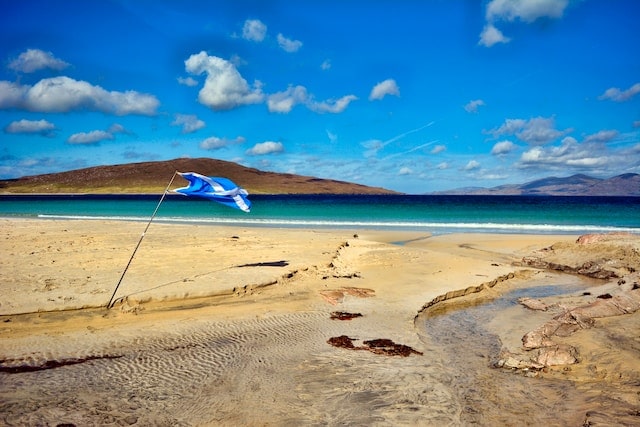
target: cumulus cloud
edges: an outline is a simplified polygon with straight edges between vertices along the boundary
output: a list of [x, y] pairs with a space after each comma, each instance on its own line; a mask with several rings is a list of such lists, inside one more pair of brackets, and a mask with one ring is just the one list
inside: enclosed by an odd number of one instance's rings
[[413, 174], [413, 170], [411, 168], [407, 167], [403, 167], [399, 169], [398, 175], [402, 176], [409, 175]]
[[55, 125], [44, 119], [38, 120], [33, 120], [21, 119], [23, 120], [14, 121], [5, 127], [4, 132], [14, 134], [39, 134], [48, 137], [54, 136]]
[[486, 14], [487, 20], [492, 21], [500, 20], [509, 21], [521, 20], [527, 23], [531, 23], [540, 18], [546, 17], [553, 18], [561, 18], [565, 10], [569, 3], [569, 0], [491, 0], [487, 6]]
[[175, 114], [175, 118], [171, 125], [174, 126], [182, 126], [181, 133], [186, 134], [195, 132], [200, 129], [204, 128], [206, 126], [205, 122], [201, 120], [195, 115]]
[[29, 49], [22, 53], [15, 59], [9, 63], [8, 68], [19, 72], [30, 73], [43, 69], [62, 70], [70, 65], [66, 62], [57, 58], [51, 52], [47, 52], [37, 49]]
[[528, 120], [520, 119], [506, 119], [504, 123], [499, 128], [488, 131], [495, 137], [506, 135], [514, 135], [522, 141], [532, 145], [543, 145], [555, 140], [566, 135], [572, 131], [571, 129], [559, 130], [555, 129], [555, 119], [552, 117], [547, 118], [537, 117]]
[[232, 63], [216, 56], [210, 56], [202, 50], [200, 53], [191, 55], [185, 62], [186, 71], [194, 75], [207, 74], [205, 84], [199, 92], [198, 101], [216, 111], [232, 109], [239, 106], [258, 103], [262, 102], [264, 98], [259, 81], [255, 83], [251, 88]]
[[132, 114], [149, 115], [154, 115], [160, 103], [155, 96], [134, 91], [119, 92], [115, 91], [108, 91], [99, 86], [95, 86], [85, 81], [80, 81], [64, 76], [60, 76], [41, 80], [33, 86], [19, 84], [6, 81], [0, 81], [0, 109], [23, 109], [36, 112], [58, 113], [79, 110], [99, 111], [107, 114], [124, 115]]
[[478, 100], [473, 100], [468, 102], [464, 107], [465, 111], [466, 111], [470, 113], [477, 113], [478, 109], [478, 107], [486, 105], [482, 99], [476, 99]]
[[332, 65], [330, 60], [328, 59], [324, 61], [323, 61], [321, 65], [321, 69], [324, 70], [328, 70], [330, 69]]
[[67, 142], [71, 144], [96, 144], [104, 140], [113, 140], [114, 136], [110, 132], [99, 130], [95, 130], [86, 133], [84, 132], [73, 134], [68, 138]]
[[256, 144], [251, 148], [246, 151], [247, 154], [254, 156], [271, 154], [283, 152], [284, 151], [284, 147], [282, 143], [278, 142], [268, 141], [264, 141], [266, 142]]
[[559, 146], [542, 147], [540, 146], [534, 147], [522, 154], [518, 167], [523, 168], [541, 168], [563, 170], [571, 169], [578, 170], [606, 171], [608, 167], [615, 163], [618, 167], [625, 162], [624, 153], [612, 154], [608, 151], [605, 145], [597, 143], [589, 142], [578, 143], [576, 139], [572, 137], [565, 137]]
[[269, 95], [267, 101], [267, 105], [270, 112], [287, 113], [291, 111], [293, 107], [299, 104], [305, 104], [308, 100], [308, 94], [306, 88], [303, 86], [297, 85], [299, 86], [289, 86], [287, 90]]
[[508, 43], [511, 39], [507, 37], [498, 29], [492, 24], [488, 24], [484, 26], [484, 27], [480, 35], [480, 41], [477, 43], [486, 47], [490, 47], [496, 44], [501, 43]]
[[449, 163], [445, 162], [441, 162], [435, 167], [440, 170], [444, 170], [449, 168]]
[[182, 85], [191, 87], [196, 86], [198, 85], [198, 81], [193, 78], [189, 76], [189, 77], [184, 78], [182, 77], [178, 77], [177, 79], [178, 83]]
[[624, 91], [616, 87], [608, 88], [603, 94], [598, 97], [598, 99], [603, 100], [611, 100], [617, 102], [623, 102], [629, 100], [637, 94], [640, 93], [640, 83], [636, 83]]
[[495, 23], [501, 21], [513, 22], [517, 20], [527, 23], [531, 23], [541, 18], [551, 18], [558, 19], [562, 17], [569, 3], [569, 0], [492, 0], [487, 4], [486, 13], [486, 24], [481, 32], [479, 45], [490, 47], [498, 43], [508, 43], [510, 39], [502, 34], [500, 30], [495, 27]]
[[106, 131], [100, 130], [96, 130], [88, 132], [81, 132], [73, 134], [67, 139], [67, 143], [74, 144], [96, 145], [102, 141], [115, 139], [115, 134], [121, 134], [132, 135], [133, 133], [120, 124], [114, 122]]
[[277, 36], [277, 41], [280, 47], [285, 51], [291, 53], [296, 52], [302, 47], [303, 43], [298, 40], [293, 40], [286, 37], [279, 33]]
[[247, 19], [244, 24], [242, 33], [242, 37], [247, 40], [259, 42], [263, 41], [266, 35], [267, 30], [267, 26], [259, 20], [255, 19]]
[[466, 171], [471, 171], [479, 169], [481, 165], [480, 164], [478, 161], [474, 160], [470, 160], [464, 167], [463, 170]]
[[206, 150], [215, 150], [225, 148], [231, 145], [243, 143], [245, 140], [243, 136], [239, 136], [234, 139], [221, 138], [214, 136], [206, 139], [202, 141], [199, 145], [200, 148]]
[[508, 140], [504, 140], [495, 144], [492, 149], [491, 152], [492, 155], [504, 155], [509, 153], [515, 149], [516, 145], [512, 143], [512, 142]]
[[267, 98], [267, 105], [270, 112], [283, 113], [288, 113], [297, 105], [304, 105], [311, 110], [318, 113], [340, 113], [344, 111], [350, 103], [358, 98], [353, 95], [347, 95], [342, 97], [337, 100], [330, 99], [325, 101], [316, 101], [313, 95], [309, 94], [307, 90], [304, 86], [299, 85], [297, 86], [289, 86], [287, 90], [269, 95]]
[[383, 81], [376, 84], [372, 89], [369, 96], [369, 100], [379, 100], [383, 99], [387, 95], [400, 96], [400, 92], [396, 82], [394, 79], [388, 79]]

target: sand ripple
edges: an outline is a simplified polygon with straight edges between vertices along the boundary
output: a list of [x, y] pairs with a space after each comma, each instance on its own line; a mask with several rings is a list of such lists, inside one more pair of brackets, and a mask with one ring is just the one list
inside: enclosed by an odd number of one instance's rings
[[[200, 323], [191, 327], [183, 327], [174, 334], [111, 344], [110, 354], [119, 354], [119, 358], [99, 358], [39, 371], [16, 373], [0, 373], [0, 423], [7, 425], [53, 425], [64, 423], [79, 425], [269, 425], [412, 424], [418, 422], [434, 425], [453, 423], [459, 410], [452, 393], [446, 385], [451, 380], [443, 375], [434, 352], [411, 358], [391, 357], [334, 348], [326, 343], [328, 338], [350, 328], [354, 322], [335, 322], [326, 312], [301, 312], [269, 316], [246, 321]], [[87, 356], [86, 348], [77, 352]], [[51, 360], [61, 357], [50, 353]]]

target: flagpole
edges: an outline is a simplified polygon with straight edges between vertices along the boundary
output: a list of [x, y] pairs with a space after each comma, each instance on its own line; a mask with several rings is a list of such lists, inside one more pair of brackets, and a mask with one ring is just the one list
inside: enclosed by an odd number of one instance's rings
[[114, 298], [119, 287], [137, 251], [140, 246], [143, 239], [158, 211], [160, 206], [169, 190], [169, 189], [173, 182], [177, 173], [179, 173], [175, 171], [169, 183], [163, 193], [156, 207], [139, 239], [127, 264], [122, 274], [106, 307], [107, 309], [111, 308], [114, 302]]

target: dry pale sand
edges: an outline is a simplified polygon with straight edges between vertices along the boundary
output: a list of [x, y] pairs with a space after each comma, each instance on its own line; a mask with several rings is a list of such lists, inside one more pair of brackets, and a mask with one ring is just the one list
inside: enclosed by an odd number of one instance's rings
[[[616, 379], [601, 372], [624, 372], [625, 381], [635, 381], [638, 366], [637, 313], [603, 321], [596, 334], [583, 331], [568, 338], [577, 346], [588, 344], [584, 359], [601, 357], [581, 370], [541, 370], [535, 378], [491, 367], [493, 354], [481, 356], [479, 368], [455, 355], [483, 353], [474, 346], [484, 340], [458, 341], [464, 351], [452, 350], [429, 334], [423, 307], [433, 301], [487, 288], [475, 295], [487, 295], [535, 281], [568, 280], [521, 263], [523, 257], [556, 243], [571, 245], [577, 236], [462, 234], [432, 237], [423, 233], [352, 230], [310, 230], [152, 224], [117, 292], [114, 308], [105, 308], [145, 224], [126, 222], [0, 219], [0, 424], [9, 425], [461, 425], [472, 423], [483, 425], [565, 425], [599, 421], [598, 415], [623, 410], [626, 419], [640, 421], [640, 405], [634, 416], [633, 385], [624, 386], [624, 403], [607, 400], [604, 408], [598, 404], [598, 385], [578, 388], [596, 373], [617, 388]], [[513, 320], [522, 315], [508, 310], [496, 315], [489, 334], [512, 346]], [[625, 366], [615, 355], [598, 353], [602, 335], [624, 346]], [[342, 312], [362, 315], [351, 320], [332, 319]], [[327, 342], [337, 338], [340, 343], [353, 343], [353, 349], [332, 346]], [[537, 407], [526, 392], [533, 387], [539, 392]], [[501, 387], [512, 387], [513, 392], [505, 403]], [[556, 415], [572, 405], [566, 417]], [[458, 330], [466, 327], [454, 324], [446, 327]]]

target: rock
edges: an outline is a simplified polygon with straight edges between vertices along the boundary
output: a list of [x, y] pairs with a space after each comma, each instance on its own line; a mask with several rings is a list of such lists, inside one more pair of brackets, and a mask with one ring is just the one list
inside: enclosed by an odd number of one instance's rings
[[609, 232], [611, 233], [588, 234], [580, 236], [576, 241], [576, 243], [584, 245], [594, 243], [610, 240], [611, 238], [622, 237], [633, 237], [633, 234], [626, 232]]
[[330, 314], [330, 318], [333, 320], [350, 320], [358, 317], [362, 317], [362, 313], [354, 313], [338, 311], [335, 311]]
[[524, 297], [519, 299], [518, 298], [518, 303], [532, 310], [542, 311], [546, 311], [549, 307], [543, 302], [538, 299], [528, 298], [529, 297]]
[[549, 338], [554, 335], [556, 331], [563, 323], [553, 318], [552, 320], [531, 331], [524, 335], [522, 339], [523, 347], [526, 349], [534, 349], [554, 345], [553, 341]]
[[[595, 322], [593, 318], [575, 309], [571, 309], [559, 315], [554, 317], [554, 319], [560, 322], [564, 326], [575, 326], [574, 331], [581, 329], [587, 329], [592, 328]], [[559, 330], [563, 327], [561, 326], [556, 330], [556, 334], [560, 336], [569, 336], [567, 335], [560, 335]]]
[[553, 366], [574, 364], [578, 362], [577, 357], [577, 350], [569, 345], [561, 344], [553, 346], [541, 348], [539, 351], [535, 361], [545, 366]]
[[614, 271], [607, 270], [602, 267], [601, 263], [593, 261], [588, 261], [581, 266], [576, 269], [576, 273], [583, 275], [594, 278], [601, 279], [605, 279], [618, 278], [618, 275]]
[[626, 314], [624, 310], [620, 308], [614, 303], [613, 299], [599, 299], [585, 306], [578, 307], [572, 310], [571, 313], [579, 315], [583, 317], [595, 318], [599, 318], [615, 316]]

